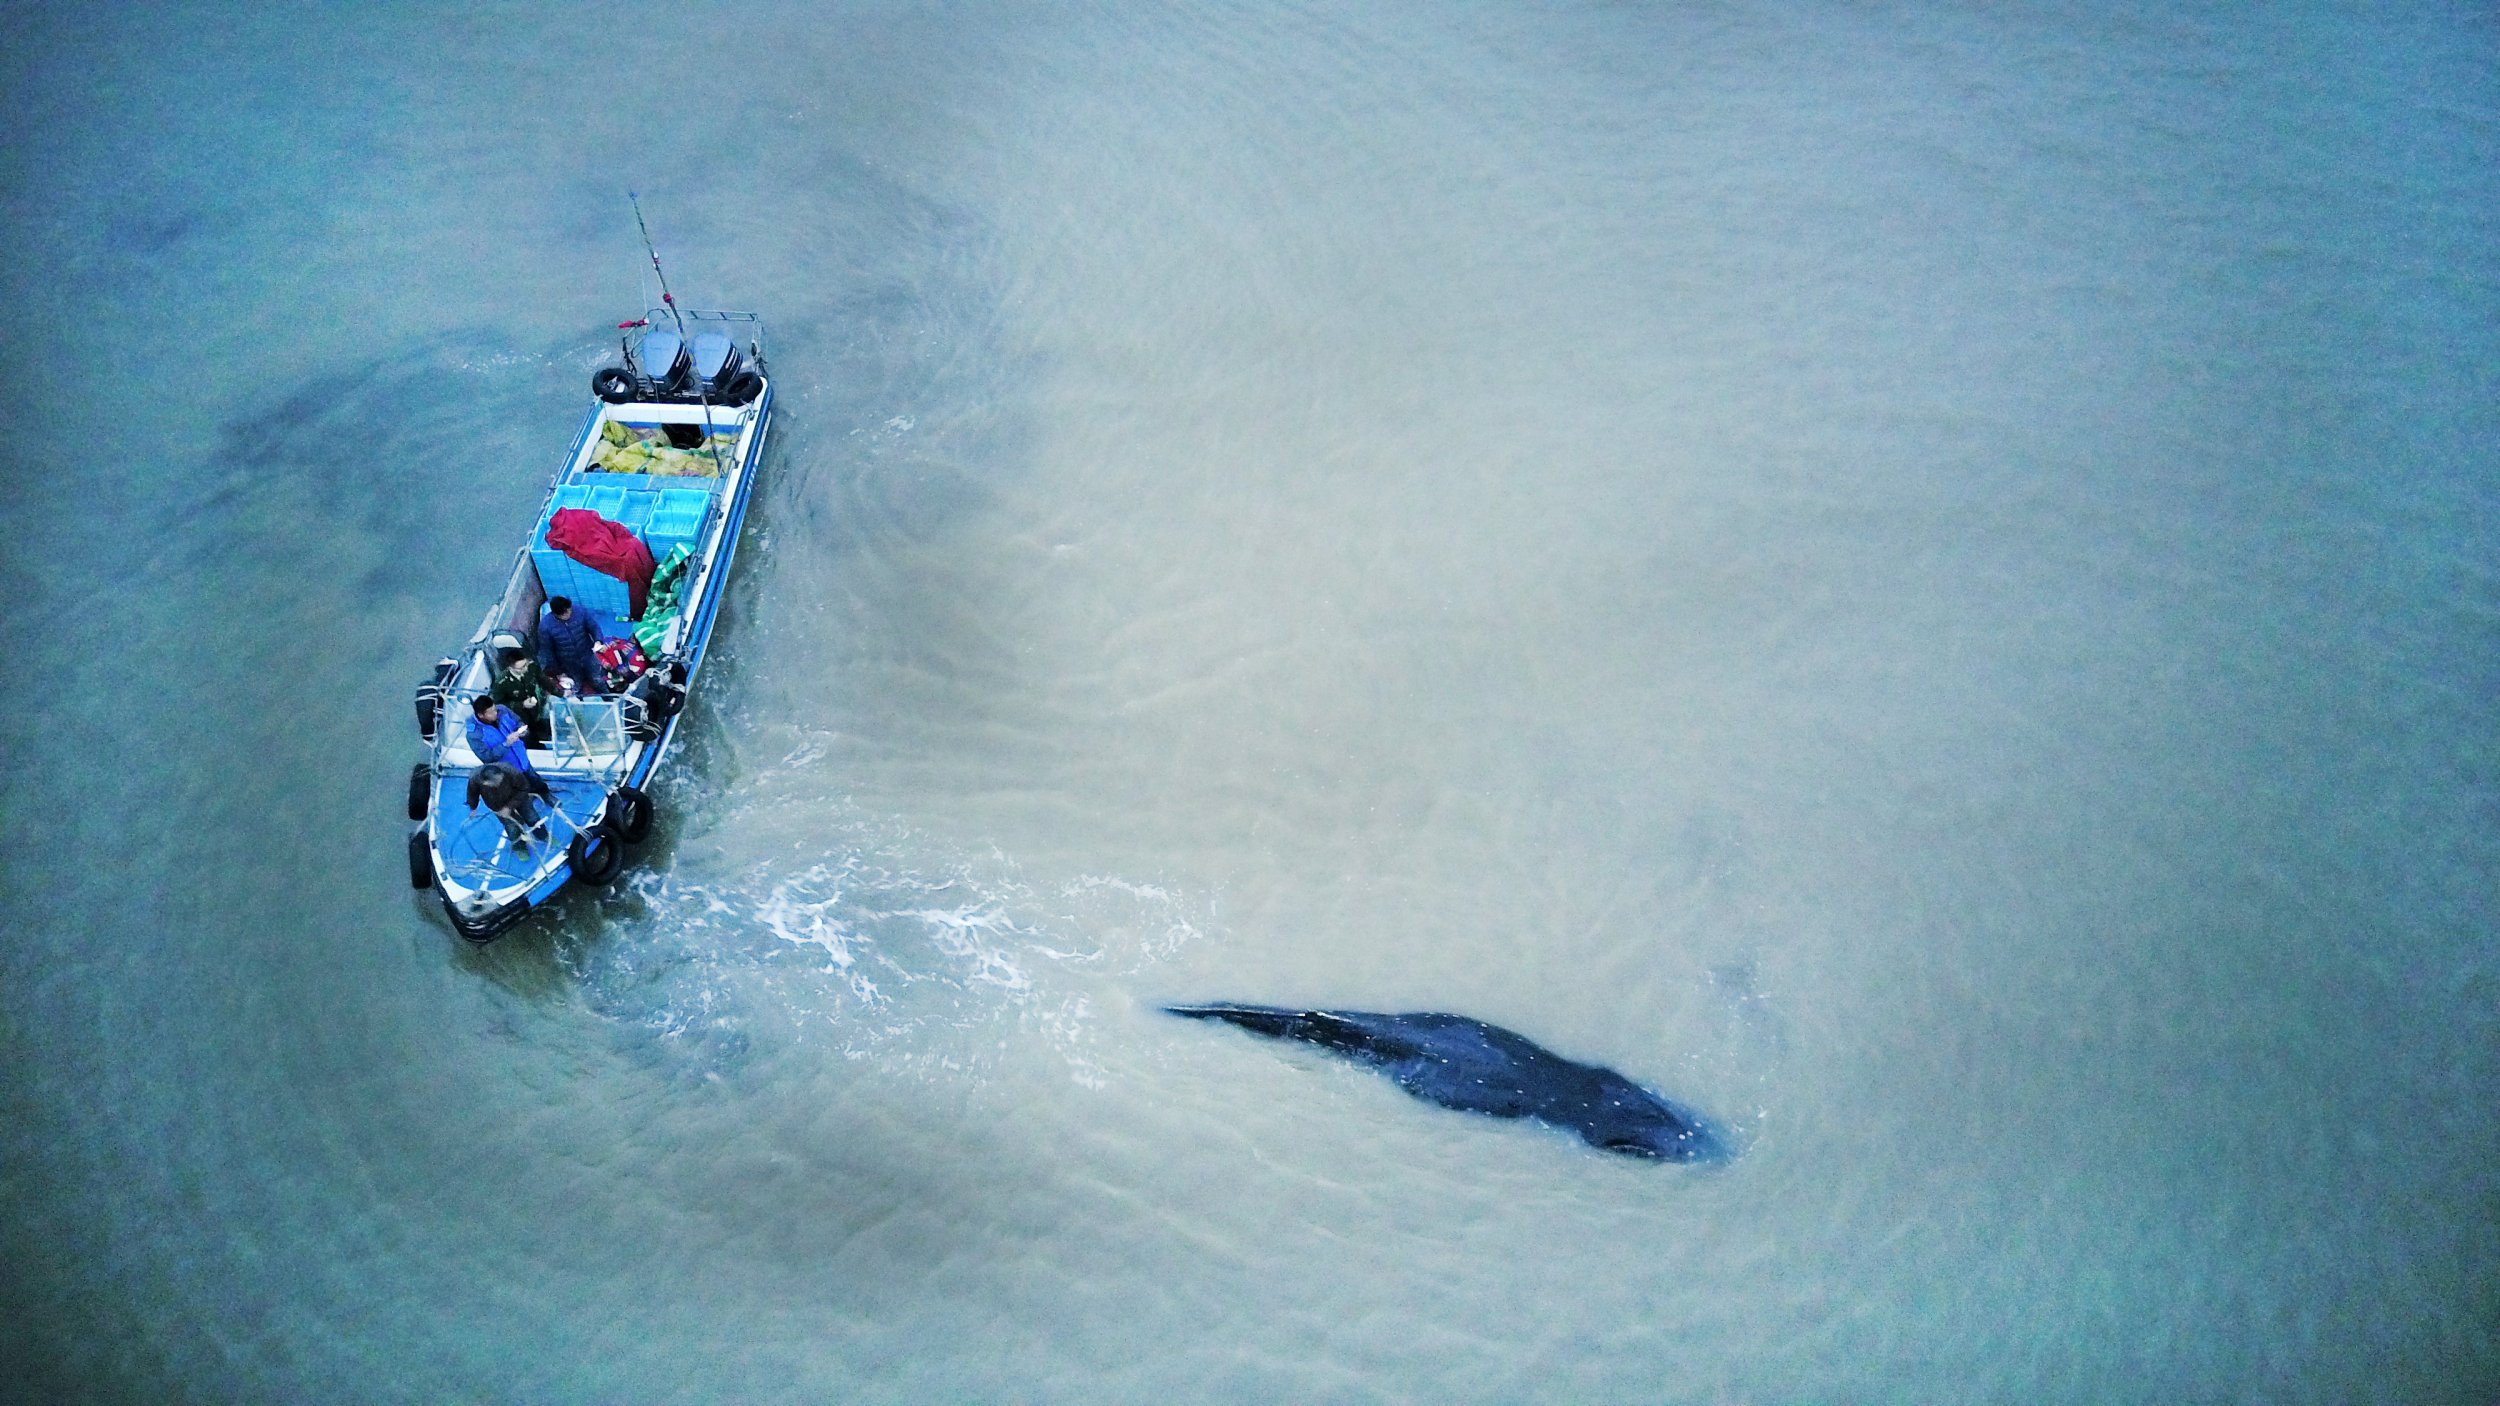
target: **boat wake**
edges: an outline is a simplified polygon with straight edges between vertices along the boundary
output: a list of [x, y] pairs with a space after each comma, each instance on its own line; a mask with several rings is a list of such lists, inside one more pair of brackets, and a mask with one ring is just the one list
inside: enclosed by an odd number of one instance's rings
[[1045, 1047], [1085, 1086], [1101, 1083], [1093, 1048], [1096, 991], [1161, 961], [1201, 937], [1204, 916], [1192, 901], [1153, 884], [1102, 874], [1038, 880], [1001, 854], [956, 855], [904, 828], [861, 820], [838, 826], [822, 841], [722, 874], [701, 857], [637, 873], [601, 906], [600, 921], [566, 940], [558, 951], [588, 1005], [649, 1062], [695, 1078], [730, 1080], [773, 1060], [815, 1058], [823, 1051], [900, 1067], [922, 1064], [956, 1080]]

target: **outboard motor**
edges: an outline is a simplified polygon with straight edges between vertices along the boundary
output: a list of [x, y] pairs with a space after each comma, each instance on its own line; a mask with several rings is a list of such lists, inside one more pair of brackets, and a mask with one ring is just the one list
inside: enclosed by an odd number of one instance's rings
[[637, 358], [643, 375], [658, 395], [673, 394], [685, 388], [690, 368], [690, 359], [683, 341], [673, 329], [653, 327], [644, 335]]
[[696, 336], [693, 345], [693, 360], [696, 373], [702, 377], [705, 394], [713, 402], [733, 407], [748, 405], [763, 392], [760, 351], [756, 351], [752, 361], [737, 348], [732, 338], [725, 333], [707, 332]]
[[701, 378], [704, 392], [715, 401], [722, 398], [726, 388], [742, 368], [742, 360], [731, 338], [723, 332], [707, 331], [696, 334], [691, 345], [691, 360], [694, 373]]

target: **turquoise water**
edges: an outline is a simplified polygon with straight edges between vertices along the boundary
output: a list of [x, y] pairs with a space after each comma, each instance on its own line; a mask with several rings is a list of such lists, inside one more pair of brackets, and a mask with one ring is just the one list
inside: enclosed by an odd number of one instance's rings
[[[0, 217], [19, 431], [0, 490], [11, 673], [0, 718], [0, 1391], [41, 1401], [2486, 1401], [2500, 1394], [2500, 980], [2492, 941], [2499, 856], [2500, 35], [2476, 9], [1337, 6], [13, 12]], [[767, 313], [780, 417], [730, 602], [636, 878], [471, 952], [400, 872], [410, 688], [486, 607], [640, 287], [627, 189], [639, 189], [681, 297]], [[1628, 1164], [1537, 1131], [1440, 1113], [1353, 1069], [1154, 1013], [1180, 999], [1463, 1011], [1638, 1078], [1726, 1123], [1744, 1153], [1716, 1172]]]

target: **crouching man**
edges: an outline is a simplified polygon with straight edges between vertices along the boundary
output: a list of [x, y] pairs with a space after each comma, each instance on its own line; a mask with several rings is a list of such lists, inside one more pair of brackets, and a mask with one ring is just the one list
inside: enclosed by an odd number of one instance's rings
[[536, 772], [519, 770], [500, 762], [489, 762], [470, 775], [465, 793], [468, 809], [474, 812], [483, 800], [503, 825], [509, 842], [517, 852], [528, 853], [532, 836], [546, 838], [545, 821], [537, 816], [534, 797], [545, 798], [552, 804], [552, 794], [546, 782]]

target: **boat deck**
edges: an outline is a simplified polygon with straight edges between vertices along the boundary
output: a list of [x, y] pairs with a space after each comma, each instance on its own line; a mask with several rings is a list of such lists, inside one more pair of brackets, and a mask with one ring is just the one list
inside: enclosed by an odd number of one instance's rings
[[439, 779], [434, 795], [435, 841], [443, 874], [474, 888], [498, 888], [532, 879], [543, 872], [549, 854], [562, 854], [575, 835], [592, 821], [604, 803], [607, 787], [597, 777], [541, 772], [555, 799], [552, 807], [542, 799], [537, 808], [546, 825], [547, 839], [525, 853], [515, 850], [500, 819], [482, 804], [472, 812], [466, 801], [467, 775], [447, 775]]

